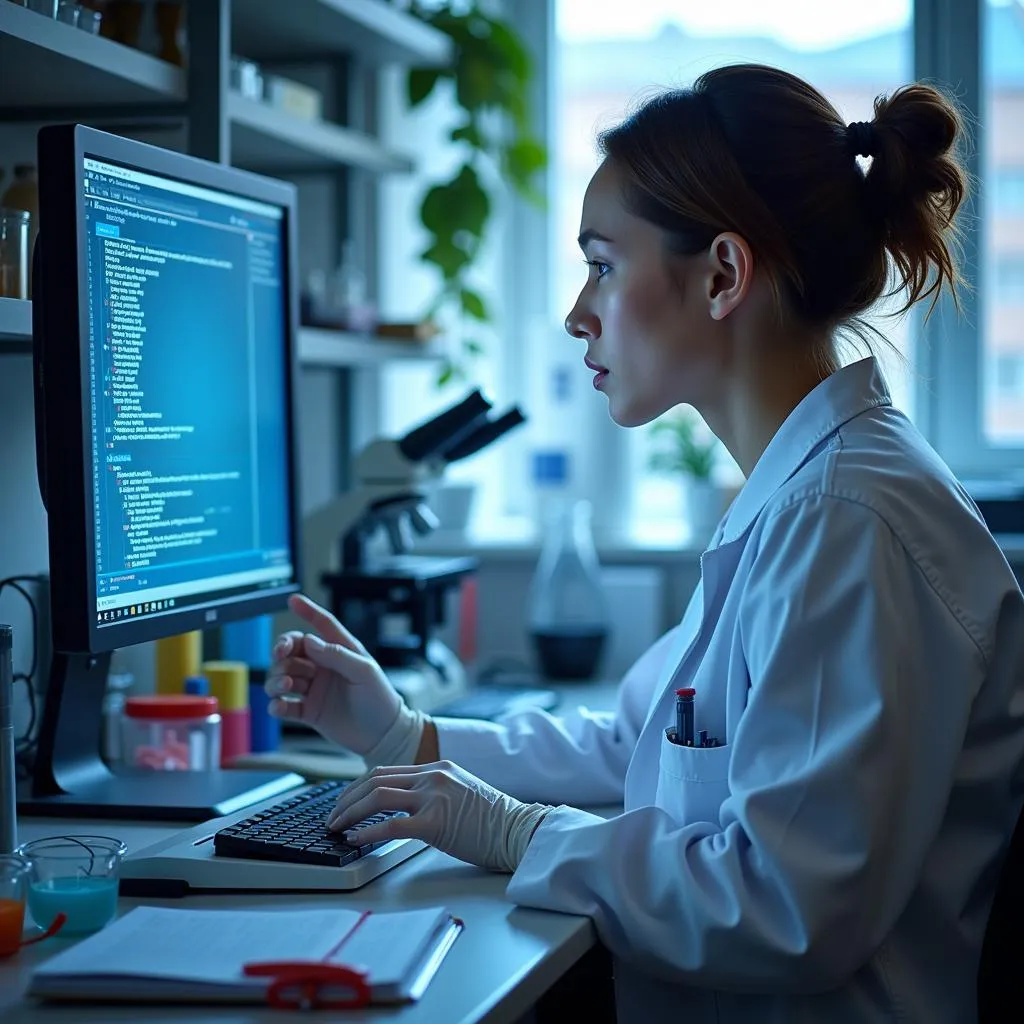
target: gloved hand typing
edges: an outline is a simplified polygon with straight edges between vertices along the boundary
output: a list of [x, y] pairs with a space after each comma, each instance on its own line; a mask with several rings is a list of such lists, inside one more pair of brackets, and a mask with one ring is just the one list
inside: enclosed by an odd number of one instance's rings
[[347, 786], [327, 820], [328, 828], [340, 832], [381, 811], [404, 811], [409, 816], [398, 816], [360, 829], [345, 837], [363, 844], [399, 838], [417, 838], [461, 860], [497, 871], [515, 872], [536, 829], [551, 807], [543, 804], [524, 804], [493, 788], [448, 760], [430, 764], [415, 766], [378, 767]]
[[295, 595], [289, 600], [290, 610], [311, 625], [313, 633], [293, 631], [282, 635], [273, 649], [273, 663], [264, 687], [272, 698], [269, 711], [277, 717], [301, 721], [317, 729], [326, 738], [365, 758], [369, 768], [379, 764], [414, 763], [427, 717], [423, 713], [409, 709], [365, 647], [328, 612], [305, 597]]

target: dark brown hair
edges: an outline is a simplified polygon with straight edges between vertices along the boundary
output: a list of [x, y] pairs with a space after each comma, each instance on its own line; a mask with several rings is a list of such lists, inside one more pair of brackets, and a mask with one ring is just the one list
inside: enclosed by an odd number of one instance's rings
[[[813, 87], [787, 72], [761, 65], [742, 64], [718, 68], [699, 77], [692, 88], [668, 91], [649, 100], [624, 122], [600, 135], [600, 150], [626, 172], [626, 204], [635, 213], [665, 230], [670, 252], [693, 255], [707, 248], [718, 233], [733, 230], [745, 238], [771, 282], [780, 316], [792, 311], [803, 323], [833, 327], [852, 324], [882, 295], [907, 290], [904, 311], [920, 299], [931, 298], [930, 310], [945, 286], [956, 301], [958, 236], [953, 220], [967, 193], [967, 178], [957, 154], [964, 124], [954, 105], [931, 85], [910, 84], [875, 100], [871, 127], [850, 130], [835, 108]], [[855, 155], [867, 145], [873, 155], [866, 173]]]

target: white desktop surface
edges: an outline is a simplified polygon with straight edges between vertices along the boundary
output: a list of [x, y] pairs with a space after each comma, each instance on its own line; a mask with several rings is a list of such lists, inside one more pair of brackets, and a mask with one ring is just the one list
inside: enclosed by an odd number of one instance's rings
[[[428, 848], [357, 891], [335, 894], [187, 896], [184, 900], [119, 899], [119, 915], [138, 905], [249, 909], [320, 908], [336, 903], [352, 908], [380, 910], [439, 905], [463, 920], [466, 926], [422, 998], [409, 1006], [319, 1014], [319, 1019], [342, 1019], [350, 1022], [396, 1020], [403, 1024], [502, 1024], [518, 1020], [595, 942], [592, 923], [587, 918], [517, 908], [504, 897], [509, 876], [486, 872]], [[76, 940], [57, 937], [23, 949], [13, 957], [0, 960], [0, 1019], [6, 1024], [61, 1022], [65, 1024], [184, 1021], [194, 1024], [235, 1024], [310, 1019], [304, 1015], [249, 1006], [175, 1006], [57, 1003], [48, 1004], [22, 998], [33, 968]], [[134, 852], [189, 826], [182, 824], [35, 818], [23, 818], [19, 824], [19, 841], [74, 832], [117, 836]], [[563, 687], [566, 711], [581, 703], [597, 709], [610, 707], [616, 687], [607, 683]]]

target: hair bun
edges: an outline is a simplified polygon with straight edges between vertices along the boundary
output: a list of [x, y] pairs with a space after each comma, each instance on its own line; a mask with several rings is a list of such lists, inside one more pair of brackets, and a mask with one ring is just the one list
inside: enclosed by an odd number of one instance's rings
[[[884, 227], [885, 244], [909, 290], [908, 303], [936, 294], [944, 281], [951, 284], [959, 281], [955, 265], [943, 235], [952, 228], [955, 216], [967, 193], [968, 183], [956, 152], [965, 132], [962, 118], [953, 102], [932, 86], [914, 83], [875, 100], [875, 155], [867, 174], [867, 187]], [[928, 283], [933, 269], [936, 277]]]

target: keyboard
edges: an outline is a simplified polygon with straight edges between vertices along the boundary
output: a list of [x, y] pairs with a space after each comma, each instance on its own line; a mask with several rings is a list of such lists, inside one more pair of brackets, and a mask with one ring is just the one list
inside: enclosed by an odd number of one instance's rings
[[483, 684], [474, 687], [464, 695], [432, 711], [433, 716], [440, 717], [494, 720], [508, 713], [530, 708], [538, 708], [542, 710], [553, 710], [560, 702], [559, 694], [553, 690], [511, 685]]
[[[328, 833], [323, 824], [346, 783], [334, 780], [295, 790], [291, 796], [275, 796], [253, 806], [173, 834], [145, 848], [130, 852], [121, 865], [121, 893], [127, 896], [170, 898], [196, 893], [253, 892], [323, 892], [356, 890], [427, 848], [421, 840], [401, 839], [372, 844], [346, 843], [341, 833]], [[379, 819], [375, 816], [360, 823], [357, 829]]]
[[[368, 844], [350, 843], [343, 839], [342, 833], [327, 831], [325, 823], [346, 783], [328, 780], [298, 795], [280, 802], [216, 832], [214, 838], [215, 855], [337, 867], [343, 867], [383, 846], [386, 842]], [[370, 817], [351, 827], [355, 831], [406, 812], [384, 812]]]

